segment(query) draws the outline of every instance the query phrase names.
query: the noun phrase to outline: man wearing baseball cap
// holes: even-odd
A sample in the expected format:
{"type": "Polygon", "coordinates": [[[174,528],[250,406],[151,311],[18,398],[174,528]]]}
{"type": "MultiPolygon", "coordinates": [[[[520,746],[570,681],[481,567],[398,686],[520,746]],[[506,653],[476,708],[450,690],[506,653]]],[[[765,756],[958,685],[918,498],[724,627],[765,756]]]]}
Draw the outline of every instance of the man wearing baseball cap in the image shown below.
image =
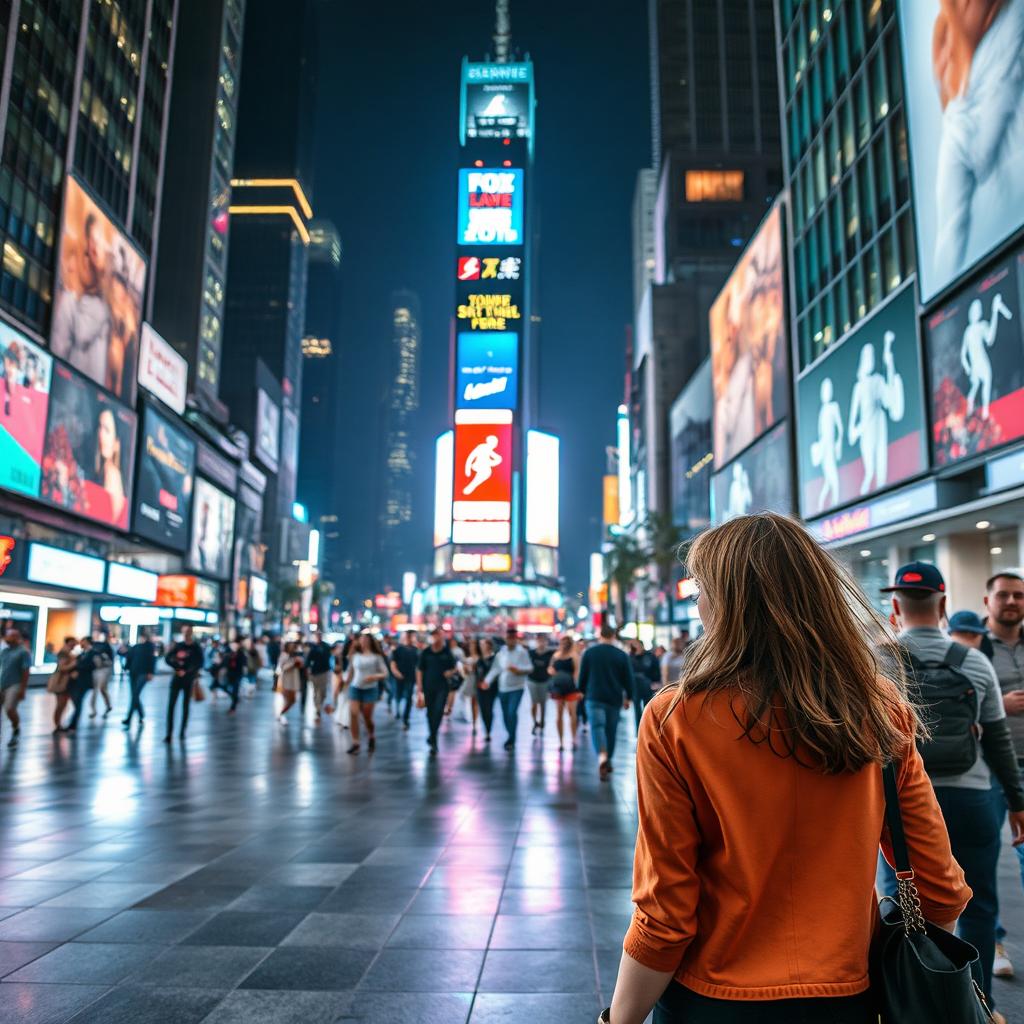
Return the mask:
{"type": "Polygon", "coordinates": [[[983,620],[977,613],[969,610],[962,610],[956,612],[949,617],[948,624],[948,632],[951,639],[967,647],[980,650],[988,632],[983,620]]]}
{"type": "MultiPolygon", "coordinates": [[[[1024,624],[1024,570],[1015,566],[998,570],[987,582],[985,599],[988,633],[980,648],[991,661],[1000,685],[1009,726],[1016,750],[1019,770],[1024,779],[1024,624]]],[[[1006,933],[1000,924],[997,933],[997,946],[994,973],[1001,977],[1012,977],[1015,971],[1002,942],[1006,933]]],[[[1002,787],[996,781],[991,789],[1000,827],[1005,819],[1007,804],[1002,787]]],[[[1024,882],[1024,847],[1017,847],[1022,878],[1024,882]]]]}
{"type": "Polygon", "coordinates": [[[892,595],[894,612],[900,625],[899,644],[903,650],[912,687],[916,685],[931,714],[932,739],[921,746],[922,754],[948,829],[954,855],[975,895],[958,922],[958,933],[979,950],[979,983],[990,1006],[997,911],[996,879],[1001,837],[992,809],[991,773],[995,774],[1006,792],[1015,846],[1024,842],[1024,795],[996,674],[982,652],[952,642],[940,627],[946,615],[946,585],[940,570],[930,563],[913,562],[899,568],[893,586],[884,589],[892,595]],[[961,695],[968,686],[973,688],[973,698],[965,704],[961,695]]]}

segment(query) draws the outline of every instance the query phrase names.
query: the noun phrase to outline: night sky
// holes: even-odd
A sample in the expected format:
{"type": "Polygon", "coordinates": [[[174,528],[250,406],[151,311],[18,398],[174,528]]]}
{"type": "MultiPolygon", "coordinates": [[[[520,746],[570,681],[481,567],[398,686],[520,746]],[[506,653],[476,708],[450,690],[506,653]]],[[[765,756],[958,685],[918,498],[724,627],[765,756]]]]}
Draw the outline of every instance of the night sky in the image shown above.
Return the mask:
{"type": "MultiPolygon", "coordinates": [[[[314,191],[315,214],[333,219],[343,239],[343,312],[339,332],[344,371],[344,430],[332,471],[350,474],[353,484],[342,524],[357,551],[370,545],[376,508],[371,465],[382,458],[377,405],[386,382],[390,291],[406,286],[419,294],[422,305],[423,356],[417,515],[425,568],[432,543],[433,437],[446,427],[449,325],[454,303],[455,205],[460,60],[464,54],[480,60],[491,45],[494,9],[484,0],[428,4],[400,0],[392,3],[321,3],[314,191]]],[[[625,327],[632,319],[631,204],[636,172],[651,161],[646,5],[627,0],[606,4],[544,0],[512,0],[512,43],[534,58],[538,102],[535,163],[540,241],[539,309],[543,316],[540,425],[562,436],[562,568],[570,591],[586,590],[589,554],[600,542],[601,486],[606,446],[614,441],[615,409],[622,399],[625,327]]]]}

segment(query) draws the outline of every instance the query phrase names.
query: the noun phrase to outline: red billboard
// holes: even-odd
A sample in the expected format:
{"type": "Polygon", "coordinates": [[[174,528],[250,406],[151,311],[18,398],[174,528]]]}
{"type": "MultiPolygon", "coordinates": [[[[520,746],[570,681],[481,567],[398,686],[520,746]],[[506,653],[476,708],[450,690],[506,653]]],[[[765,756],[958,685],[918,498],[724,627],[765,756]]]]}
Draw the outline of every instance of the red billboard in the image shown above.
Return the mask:
{"type": "Polygon", "coordinates": [[[510,536],[512,489],[513,435],[512,412],[507,410],[462,410],[456,416],[453,501],[454,539],[456,543],[507,543],[510,536]]]}

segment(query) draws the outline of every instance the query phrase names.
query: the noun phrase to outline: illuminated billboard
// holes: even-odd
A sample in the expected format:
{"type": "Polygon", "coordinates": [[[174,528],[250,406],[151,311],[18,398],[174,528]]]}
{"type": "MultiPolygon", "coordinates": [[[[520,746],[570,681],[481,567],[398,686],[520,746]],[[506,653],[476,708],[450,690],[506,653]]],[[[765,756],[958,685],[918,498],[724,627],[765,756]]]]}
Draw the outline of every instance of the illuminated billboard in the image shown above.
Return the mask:
{"type": "Polygon", "coordinates": [[[521,309],[510,294],[490,293],[471,293],[466,297],[466,301],[457,305],[456,316],[457,320],[466,325],[473,331],[503,331],[515,325],[522,318],[521,309]]]}
{"type": "Polygon", "coordinates": [[[258,388],[257,396],[255,452],[264,465],[274,473],[278,472],[280,457],[280,443],[281,411],[279,406],[263,388],[258,388]]]}
{"type": "Polygon", "coordinates": [[[559,452],[560,442],[558,437],[541,431],[531,430],[527,434],[526,471],[526,511],[525,530],[526,544],[559,547],[559,452]]]}
{"type": "Polygon", "coordinates": [[[1005,258],[930,315],[925,322],[926,350],[930,373],[934,459],[940,467],[1024,437],[1024,251],[1005,258]]]}
{"type": "Polygon", "coordinates": [[[798,418],[797,443],[801,510],[805,518],[812,518],[890,487],[927,470],[927,433],[920,384],[922,371],[919,351],[915,297],[912,284],[880,309],[839,345],[831,348],[797,384],[798,418]]]}
{"type": "Polygon", "coordinates": [[[191,541],[186,562],[188,568],[208,576],[225,580],[230,577],[235,517],[235,499],[214,486],[201,477],[196,477],[191,541]]]}
{"type": "Polygon", "coordinates": [[[477,139],[531,139],[533,124],[533,86],[532,65],[528,62],[493,64],[464,62],[462,77],[462,106],[461,143],[477,139]]]}
{"type": "Polygon", "coordinates": [[[712,385],[714,397],[713,446],[715,464],[723,467],[786,414],[788,381],[786,332],[784,314],[782,227],[781,209],[778,203],[770,212],[738,262],[710,310],[712,385]]]}
{"type": "Polygon", "coordinates": [[[147,404],[143,421],[138,481],[136,485],[135,532],[148,539],[183,551],[188,541],[188,523],[193,491],[196,445],[189,433],[147,404]]]}
{"type": "Polygon", "coordinates": [[[184,415],[186,404],[188,369],[188,362],[146,322],[142,326],[140,355],[138,373],[138,383],[180,415],[184,415]]]}
{"type": "Polygon", "coordinates": [[[1024,224],[1024,90],[1022,86],[1021,53],[1024,42],[1024,15],[1021,3],[990,0],[974,4],[916,0],[897,4],[903,44],[909,142],[917,235],[918,273],[923,303],[954,282],[1024,224]]]}
{"type": "Polygon", "coordinates": [[[508,332],[490,332],[482,333],[460,332],[457,339],[456,407],[460,409],[514,409],[517,403],[518,387],[518,335],[508,332]]]}
{"type": "Polygon", "coordinates": [[[458,256],[457,265],[457,282],[491,281],[498,282],[519,282],[523,272],[523,257],[513,256],[471,256],[458,256]]]}
{"type": "Polygon", "coordinates": [[[134,404],[146,268],[145,259],[136,247],[73,176],[67,176],[66,183],[50,339],[51,351],[129,405],[134,404]]]}
{"type": "Polygon", "coordinates": [[[434,548],[450,543],[452,534],[452,510],[454,467],[454,433],[449,430],[438,436],[435,442],[435,494],[434,517],[434,548]]]}
{"type": "Polygon", "coordinates": [[[51,356],[21,333],[0,322],[0,486],[33,497],[39,493],[53,361],[51,356]]]}
{"type": "Polygon", "coordinates": [[[513,428],[511,411],[461,410],[456,415],[454,454],[454,479],[452,513],[454,542],[467,544],[508,543],[511,535],[513,428]]]}
{"type": "Polygon", "coordinates": [[[123,530],[128,530],[137,420],[135,413],[122,406],[98,386],[61,363],[55,363],[52,376],[48,425],[43,457],[40,495],[43,500],[98,522],[123,530]]]}
{"type": "Polygon", "coordinates": [[[458,198],[458,245],[522,245],[524,213],[524,173],[522,169],[478,168],[460,168],[458,198]]]}
{"type": "Polygon", "coordinates": [[[791,466],[787,423],[784,421],[753,445],[729,466],[712,477],[712,497],[711,512],[713,525],[717,525],[737,517],[762,511],[772,511],[788,514],[793,511],[791,466]]]}

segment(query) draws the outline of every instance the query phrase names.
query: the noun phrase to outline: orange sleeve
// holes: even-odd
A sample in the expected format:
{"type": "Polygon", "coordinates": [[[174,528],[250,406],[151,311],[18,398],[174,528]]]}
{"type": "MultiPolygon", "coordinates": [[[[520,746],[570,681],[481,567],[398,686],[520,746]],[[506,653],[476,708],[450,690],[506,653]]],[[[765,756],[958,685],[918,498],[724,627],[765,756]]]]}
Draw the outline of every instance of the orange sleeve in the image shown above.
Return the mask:
{"type": "Polygon", "coordinates": [[[699,882],[696,870],[699,838],[691,795],[670,754],[669,730],[660,734],[658,716],[649,713],[642,718],[636,758],[639,825],[634,864],[633,898],[636,908],[623,944],[624,952],[647,968],[662,972],[676,971],[689,944],[695,936],[699,882]]]}
{"type": "MultiPolygon", "coordinates": [[[[974,894],[965,881],[963,872],[952,853],[947,829],[930,780],[925,771],[922,759],[915,743],[911,742],[908,751],[897,773],[901,811],[910,859],[925,918],[939,924],[947,924],[961,914],[974,894]]],[[[894,865],[889,828],[883,827],[882,849],[888,864],[894,865]]]]}

